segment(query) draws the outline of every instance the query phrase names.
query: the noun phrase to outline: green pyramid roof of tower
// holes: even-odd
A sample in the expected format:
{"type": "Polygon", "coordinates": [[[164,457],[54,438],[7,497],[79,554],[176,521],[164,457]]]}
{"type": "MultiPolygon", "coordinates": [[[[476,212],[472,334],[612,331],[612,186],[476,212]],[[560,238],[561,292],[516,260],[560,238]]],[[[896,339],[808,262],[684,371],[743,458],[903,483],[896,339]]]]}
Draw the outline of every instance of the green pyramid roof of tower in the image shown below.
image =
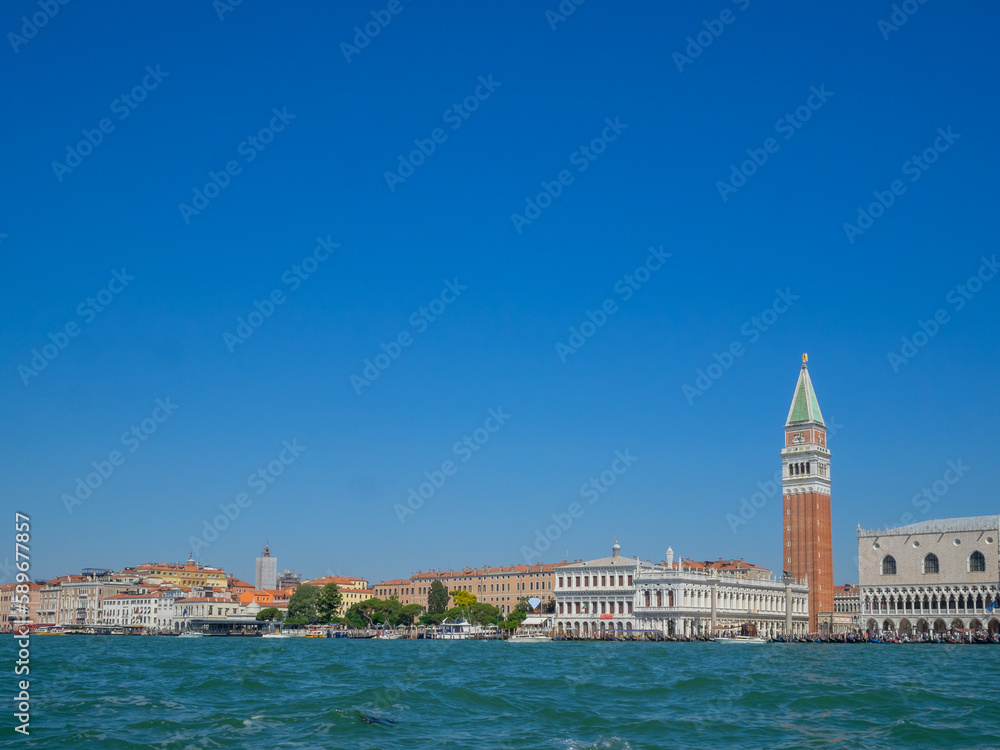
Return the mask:
{"type": "Polygon", "coordinates": [[[806,422],[816,422],[825,426],[813,385],[805,362],[803,362],[791,407],[786,424],[790,424],[806,422]]]}

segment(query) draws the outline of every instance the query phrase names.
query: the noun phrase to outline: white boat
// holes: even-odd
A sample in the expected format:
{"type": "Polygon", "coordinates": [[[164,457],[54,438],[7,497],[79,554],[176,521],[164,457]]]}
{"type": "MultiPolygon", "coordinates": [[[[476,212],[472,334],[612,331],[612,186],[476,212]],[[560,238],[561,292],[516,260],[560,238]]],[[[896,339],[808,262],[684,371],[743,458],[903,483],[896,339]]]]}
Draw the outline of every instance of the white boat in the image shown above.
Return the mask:
{"type": "Polygon", "coordinates": [[[200,632],[189,631],[185,631],[178,636],[181,638],[199,638],[204,636],[204,634],[200,632]]]}
{"type": "Polygon", "coordinates": [[[541,643],[554,641],[551,635],[551,617],[539,614],[529,614],[507,641],[511,643],[541,643]]]}
{"type": "Polygon", "coordinates": [[[400,633],[393,631],[383,631],[374,639],[381,640],[395,640],[403,638],[400,633]]]}
{"type": "Polygon", "coordinates": [[[552,642],[553,640],[552,636],[542,635],[536,635],[518,634],[516,633],[508,639],[508,643],[535,643],[552,642]]]}
{"type": "Polygon", "coordinates": [[[472,628],[471,624],[464,620],[449,622],[446,618],[441,624],[434,636],[435,639],[450,640],[464,640],[470,637],[472,628]]]}
{"type": "Polygon", "coordinates": [[[262,635],[262,638],[280,638],[285,639],[292,637],[288,634],[279,632],[273,632],[271,633],[266,633],[262,635]]]}
{"type": "Polygon", "coordinates": [[[751,636],[738,635],[733,637],[716,637],[714,640],[715,643],[732,643],[755,644],[763,644],[767,643],[767,640],[763,638],[751,636]]]}

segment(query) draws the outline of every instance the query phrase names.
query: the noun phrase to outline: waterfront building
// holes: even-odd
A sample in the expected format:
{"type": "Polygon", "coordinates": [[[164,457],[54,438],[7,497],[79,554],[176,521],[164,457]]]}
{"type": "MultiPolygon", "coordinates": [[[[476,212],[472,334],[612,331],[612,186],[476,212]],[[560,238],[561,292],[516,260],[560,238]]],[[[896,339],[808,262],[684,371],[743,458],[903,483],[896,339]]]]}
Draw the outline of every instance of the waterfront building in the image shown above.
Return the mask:
{"type": "MultiPolygon", "coordinates": [[[[835,586],[834,593],[834,609],[832,613],[820,613],[820,619],[830,624],[830,633],[839,634],[849,632],[856,632],[862,629],[860,587],[852,584],[846,584],[841,586],[835,586]]],[[[821,621],[821,631],[824,629],[821,621]]]]}
{"type": "Polygon", "coordinates": [[[859,564],[861,619],[866,630],[875,633],[889,631],[904,635],[939,633],[962,629],[1000,631],[1000,554],[997,547],[1000,534],[1000,515],[931,520],[893,528],[873,530],[857,529],[859,564]]]}
{"type": "Polygon", "coordinates": [[[259,610],[258,606],[252,603],[246,608],[238,602],[228,601],[213,597],[189,597],[176,600],[173,607],[173,616],[169,628],[175,632],[181,632],[188,629],[188,623],[193,620],[214,620],[223,622],[229,619],[246,616],[252,609],[254,617],[259,610]]]}
{"type": "Polygon", "coordinates": [[[238,600],[244,592],[255,590],[255,586],[234,576],[230,576],[227,581],[227,588],[233,598],[238,600]]]}
{"type": "Polygon", "coordinates": [[[103,602],[107,597],[128,591],[138,583],[139,577],[130,573],[113,573],[109,571],[97,571],[85,570],[83,575],[67,575],[48,581],[39,593],[39,616],[40,624],[91,626],[100,625],[103,614],[103,602]]]}
{"type": "Polygon", "coordinates": [[[175,598],[167,595],[166,591],[156,589],[147,591],[116,594],[105,598],[102,604],[103,610],[100,625],[119,627],[144,628],[154,632],[169,631],[173,628],[175,604],[175,598]]]}
{"type": "Polygon", "coordinates": [[[810,632],[818,632],[818,613],[834,611],[831,504],[831,454],[827,447],[826,428],[807,366],[807,355],[803,354],[800,373],[785,425],[785,445],[781,452],[783,507],[782,525],[783,533],[782,559],[784,563],[783,569],[793,578],[807,582],[809,587],[810,632]]]}
{"type": "MultiPolygon", "coordinates": [[[[474,594],[478,601],[496,606],[504,615],[508,614],[515,608],[522,597],[537,597],[544,602],[554,598],[555,571],[563,563],[538,563],[530,565],[516,565],[495,567],[467,568],[460,570],[435,570],[415,573],[408,579],[393,579],[375,584],[375,596],[384,599],[394,595],[404,604],[418,604],[427,608],[427,595],[431,584],[438,579],[451,592],[462,590],[474,594]]],[[[449,597],[448,607],[454,606],[453,598],[449,597]]]]}
{"type": "Polygon", "coordinates": [[[0,633],[10,633],[15,631],[15,621],[27,621],[29,627],[33,627],[39,623],[40,592],[43,588],[42,584],[32,583],[19,584],[13,583],[0,585],[0,633]],[[22,593],[17,593],[17,586],[22,586],[22,593]],[[27,594],[27,602],[22,598],[27,594]],[[27,587],[27,592],[23,591],[23,587],[27,587]]]}
{"type": "Polygon", "coordinates": [[[227,583],[227,575],[223,569],[202,565],[190,558],[184,563],[146,563],[133,567],[125,568],[121,574],[135,576],[139,578],[174,586],[183,587],[225,587],[227,583]]]}
{"type": "Polygon", "coordinates": [[[258,590],[273,590],[277,588],[277,559],[270,556],[269,545],[265,545],[262,556],[256,559],[256,567],[255,588],[258,590]]]}
{"type": "Polygon", "coordinates": [[[338,613],[338,617],[343,617],[351,606],[362,601],[375,597],[376,593],[363,578],[344,576],[334,576],[330,575],[306,581],[299,585],[307,584],[321,588],[330,583],[336,584],[341,595],[341,603],[338,613]]]}
{"type": "Polygon", "coordinates": [[[723,566],[710,563],[690,563],[682,559],[674,562],[672,549],[668,549],[665,562],[655,563],[622,556],[620,546],[616,541],[610,557],[561,565],[555,573],[556,631],[584,637],[598,637],[611,631],[626,632],[637,630],[653,631],[670,636],[712,636],[721,631],[748,631],[765,636],[806,633],[809,623],[808,586],[789,577],[775,578],[765,569],[744,564],[727,573],[723,566]],[[767,577],[755,571],[766,571],[767,577]]]}

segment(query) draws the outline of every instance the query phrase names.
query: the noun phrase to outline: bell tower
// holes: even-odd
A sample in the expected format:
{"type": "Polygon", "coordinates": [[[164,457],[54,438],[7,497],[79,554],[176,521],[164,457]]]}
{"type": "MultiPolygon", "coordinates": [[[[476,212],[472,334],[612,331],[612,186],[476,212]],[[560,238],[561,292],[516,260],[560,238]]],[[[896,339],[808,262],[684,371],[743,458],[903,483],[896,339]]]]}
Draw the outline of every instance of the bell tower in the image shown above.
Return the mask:
{"type": "Polygon", "coordinates": [[[798,380],[785,426],[785,443],[781,453],[782,465],[783,513],[782,519],[783,537],[782,559],[784,570],[797,579],[807,579],[809,587],[809,631],[818,632],[817,617],[820,612],[832,612],[834,607],[832,553],[830,452],[826,444],[826,428],[807,366],[808,356],[803,354],[798,380]]]}

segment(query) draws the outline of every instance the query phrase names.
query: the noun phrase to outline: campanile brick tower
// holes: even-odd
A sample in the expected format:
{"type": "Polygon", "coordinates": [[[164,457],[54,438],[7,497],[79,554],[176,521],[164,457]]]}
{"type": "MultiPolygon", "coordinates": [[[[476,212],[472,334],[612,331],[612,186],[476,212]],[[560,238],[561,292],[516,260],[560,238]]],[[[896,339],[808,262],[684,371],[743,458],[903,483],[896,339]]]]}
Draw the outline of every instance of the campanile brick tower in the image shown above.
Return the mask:
{"type": "Polygon", "coordinates": [[[830,452],[826,445],[826,429],[807,367],[807,355],[803,354],[803,360],[794,396],[785,426],[785,444],[782,452],[783,518],[783,568],[797,579],[807,578],[809,587],[809,631],[817,632],[817,615],[821,612],[832,612],[834,604],[832,553],[830,452]]]}

